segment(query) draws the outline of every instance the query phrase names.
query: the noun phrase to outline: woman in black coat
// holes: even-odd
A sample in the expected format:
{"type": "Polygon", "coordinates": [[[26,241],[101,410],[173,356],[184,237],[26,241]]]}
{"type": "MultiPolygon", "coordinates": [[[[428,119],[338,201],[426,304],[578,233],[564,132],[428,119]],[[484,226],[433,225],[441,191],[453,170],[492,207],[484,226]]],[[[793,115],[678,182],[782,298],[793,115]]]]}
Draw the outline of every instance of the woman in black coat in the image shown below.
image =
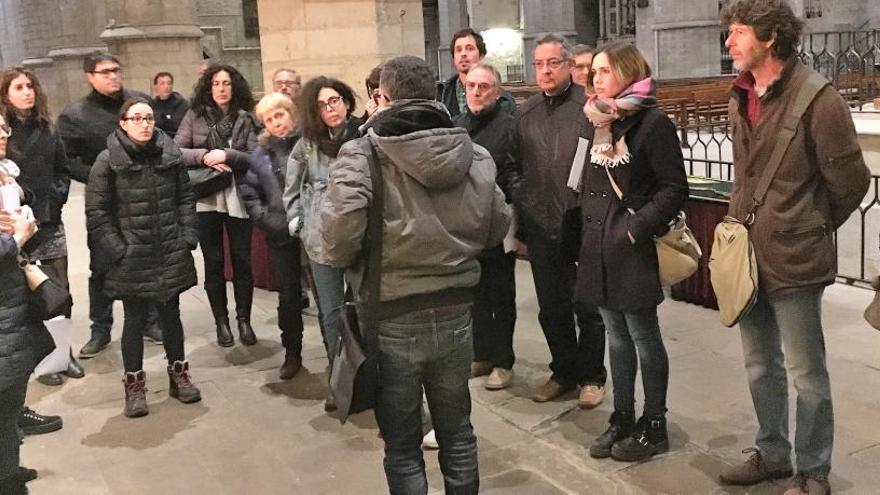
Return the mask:
{"type": "Polygon", "coordinates": [[[286,95],[279,93],[269,93],[257,104],[255,112],[266,126],[259,137],[260,145],[250,156],[250,167],[240,185],[241,194],[248,214],[256,226],[266,232],[272,266],[278,285],[278,323],[281,330],[281,340],[286,352],[285,360],[280,369],[280,379],[289,380],[301,369],[303,328],[301,290],[301,247],[298,239],[290,236],[282,196],[285,184],[286,165],[292,148],[300,137],[294,126],[295,106],[286,95]]]}
{"type": "Polygon", "coordinates": [[[580,198],[582,230],[575,296],[578,302],[597,306],[603,318],[608,336],[615,408],[609,429],[593,443],[589,451],[593,457],[611,457],[626,461],[641,460],[668,449],[665,415],[668,378],[668,360],[657,318],[657,306],[663,300],[654,237],[662,235],[684,205],[689,193],[679,143],[673,123],[656,105],[650,69],[637,48],[624,42],[605,45],[594,57],[589,99],[583,110],[592,124],[590,160],[585,166],[580,198]],[[638,366],[641,370],[645,399],[643,416],[635,423],[634,384],[638,366]]]}
{"type": "Polygon", "coordinates": [[[145,375],[143,369],[143,341],[141,337],[148,310],[153,305],[157,306],[163,330],[171,396],[185,403],[201,400],[200,391],[191,383],[184,354],[184,340],[179,308],[179,294],[196,284],[196,274],[191,251],[197,247],[197,222],[193,197],[185,169],[180,165],[181,153],[172,140],[160,130],[155,129],[153,111],[146,99],[134,97],[121,106],[118,129],[107,138],[107,149],[100,154],[91,170],[86,191],[86,210],[89,245],[112,265],[105,277],[105,291],[109,297],[122,300],[125,314],[122,341],[123,362],[125,369],[126,416],[136,417],[148,414],[145,396],[145,375]]]}

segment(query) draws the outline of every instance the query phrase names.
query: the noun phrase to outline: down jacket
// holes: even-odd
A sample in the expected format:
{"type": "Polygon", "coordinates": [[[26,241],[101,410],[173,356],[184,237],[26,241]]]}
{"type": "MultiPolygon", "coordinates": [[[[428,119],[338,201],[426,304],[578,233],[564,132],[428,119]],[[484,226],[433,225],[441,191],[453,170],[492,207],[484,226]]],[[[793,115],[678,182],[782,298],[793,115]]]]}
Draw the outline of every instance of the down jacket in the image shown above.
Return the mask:
{"type": "Polygon", "coordinates": [[[11,235],[0,232],[0,391],[26,380],[37,363],[32,336],[28,328],[28,302],[29,290],[23,274],[18,265],[19,247],[11,235]]]}
{"type": "MultiPolygon", "coordinates": [[[[438,103],[425,100],[400,100],[367,122],[367,136],[345,143],[331,167],[328,188],[321,213],[322,222],[321,239],[325,255],[333,266],[350,268],[346,274],[354,287],[357,301],[365,301],[368,297],[362,284],[363,275],[361,257],[373,189],[368,159],[371,144],[375,149],[384,184],[384,221],[380,297],[382,302],[421,299],[422,307],[408,306],[411,311],[443,304],[443,294],[467,292],[480,280],[480,268],[476,257],[485,247],[500,244],[509,228],[511,211],[500,188],[495,183],[495,166],[488,151],[472,142],[465,129],[454,127],[444,108],[438,103]]],[[[382,314],[395,311],[383,309],[382,314]]]]}
{"type": "Polygon", "coordinates": [[[89,246],[112,264],[105,278],[105,291],[111,298],[122,299],[133,296],[164,302],[195,285],[196,277],[193,258],[190,251],[196,248],[198,241],[194,198],[185,169],[180,164],[181,152],[169,137],[157,128],[151,142],[145,147],[137,147],[120,130],[108,137],[106,150],[100,154],[91,172],[86,192],[86,211],[89,246]]]}
{"type": "MultiPolygon", "coordinates": [[[[33,193],[34,197],[30,206],[40,226],[37,237],[50,227],[61,223],[62,208],[67,201],[71,179],[65,149],[59,134],[32,117],[24,121],[15,118],[10,122],[13,133],[9,138],[7,157],[15,162],[21,170],[18,182],[33,193]]],[[[33,238],[30,243],[35,243],[33,238]]]]}

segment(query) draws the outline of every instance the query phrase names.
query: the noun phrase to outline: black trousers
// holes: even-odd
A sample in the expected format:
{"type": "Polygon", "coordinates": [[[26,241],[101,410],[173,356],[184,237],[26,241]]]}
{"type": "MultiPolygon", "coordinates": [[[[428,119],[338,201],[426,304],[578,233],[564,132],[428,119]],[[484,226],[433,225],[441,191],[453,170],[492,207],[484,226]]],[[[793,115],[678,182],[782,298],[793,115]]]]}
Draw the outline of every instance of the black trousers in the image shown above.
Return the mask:
{"type": "MultiPolygon", "coordinates": [[[[91,337],[109,341],[113,320],[113,304],[114,300],[105,294],[104,287],[106,268],[102,268],[102,263],[95,263],[94,256],[90,250],[91,266],[91,271],[88,282],[89,298],[89,315],[91,322],[91,337]]],[[[142,329],[152,328],[160,325],[158,313],[156,308],[150,308],[146,316],[146,321],[142,329]]],[[[65,259],[65,281],[66,279],[66,257],[65,259]]],[[[50,270],[57,270],[53,266],[50,270]]]]}
{"type": "Polygon", "coordinates": [[[17,474],[20,460],[20,443],[18,433],[18,422],[25,400],[28,380],[28,376],[23,376],[17,383],[0,390],[0,487],[2,482],[17,474]]]}
{"type": "Polygon", "coordinates": [[[184,338],[179,307],[179,296],[175,296],[163,303],[135,297],[123,299],[124,317],[124,323],[121,344],[125,372],[136,372],[143,369],[143,356],[144,346],[142,336],[147,320],[147,316],[151,309],[155,308],[161,325],[163,336],[163,343],[168,363],[171,364],[175,361],[181,361],[185,360],[184,347],[184,338]]]}
{"type": "Polygon", "coordinates": [[[478,257],[481,269],[481,279],[475,288],[474,303],[472,310],[473,325],[474,361],[487,361],[492,363],[494,367],[512,369],[515,359],[513,348],[513,337],[516,318],[515,258],[513,254],[505,254],[502,246],[483,251],[478,257]]]}
{"type": "Polygon", "coordinates": [[[252,222],[248,219],[239,219],[220,212],[199,212],[197,216],[199,221],[199,240],[204,260],[204,284],[215,317],[226,317],[226,283],[224,275],[224,254],[223,233],[225,228],[229,242],[230,254],[233,271],[233,283],[236,306],[237,318],[244,319],[250,318],[253,295],[253,278],[251,264],[251,250],[252,222]]]}
{"type": "Polygon", "coordinates": [[[269,243],[272,266],[279,292],[277,312],[282,344],[288,354],[301,355],[302,349],[303,329],[301,287],[301,250],[299,240],[294,240],[293,242],[281,245],[269,243]]]}
{"type": "Polygon", "coordinates": [[[532,237],[528,243],[529,254],[539,307],[539,320],[550,350],[552,359],[550,365],[554,380],[566,386],[583,385],[604,385],[607,377],[607,371],[604,365],[605,341],[605,330],[603,321],[597,308],[573,303],[574,284],[576,275],[576,263],[566,254],[561,241],[532,237]],[[577,316],[577,328],[574,322],[577,316]]]}

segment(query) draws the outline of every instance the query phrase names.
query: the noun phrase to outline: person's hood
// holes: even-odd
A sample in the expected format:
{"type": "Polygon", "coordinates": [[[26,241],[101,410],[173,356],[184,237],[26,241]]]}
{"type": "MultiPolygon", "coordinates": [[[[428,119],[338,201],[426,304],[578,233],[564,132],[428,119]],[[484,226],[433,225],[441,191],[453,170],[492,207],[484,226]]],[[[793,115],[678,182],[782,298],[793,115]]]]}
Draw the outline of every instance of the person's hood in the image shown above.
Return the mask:
{"type": "Polygon", "coordinates": [[[473,145],[466,129],[454,127],[445,107],[436,102],[427,100],[405,100],[393,103],[391,107],[379,114],[374,122],[368,123],[367,136],[394,164],[398,169],[429,189],[443,189],[455,186],[464,180],[473,162],[473,145]]]}

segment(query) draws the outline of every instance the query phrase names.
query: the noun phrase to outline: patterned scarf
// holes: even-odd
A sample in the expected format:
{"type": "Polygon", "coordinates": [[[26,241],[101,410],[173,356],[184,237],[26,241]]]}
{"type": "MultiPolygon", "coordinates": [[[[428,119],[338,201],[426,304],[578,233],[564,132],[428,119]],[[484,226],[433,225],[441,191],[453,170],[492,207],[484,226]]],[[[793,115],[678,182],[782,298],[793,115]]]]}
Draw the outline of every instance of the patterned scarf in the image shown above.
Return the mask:
{"type": "Polygon", "coordinates": [[[635,114],[642,110],[656,106],[655,88],[653,80],[649,77],[634,83],[624,90],[615,98],[602,98],[594,94],[590,96],[585,106],[585,111],[588,119],[595,127],[593,145],[590,150],[590,162],[612,168],[629,162],[631,157],[623,135],[614,143],[611,126],[614,122],[635,114]]]}

